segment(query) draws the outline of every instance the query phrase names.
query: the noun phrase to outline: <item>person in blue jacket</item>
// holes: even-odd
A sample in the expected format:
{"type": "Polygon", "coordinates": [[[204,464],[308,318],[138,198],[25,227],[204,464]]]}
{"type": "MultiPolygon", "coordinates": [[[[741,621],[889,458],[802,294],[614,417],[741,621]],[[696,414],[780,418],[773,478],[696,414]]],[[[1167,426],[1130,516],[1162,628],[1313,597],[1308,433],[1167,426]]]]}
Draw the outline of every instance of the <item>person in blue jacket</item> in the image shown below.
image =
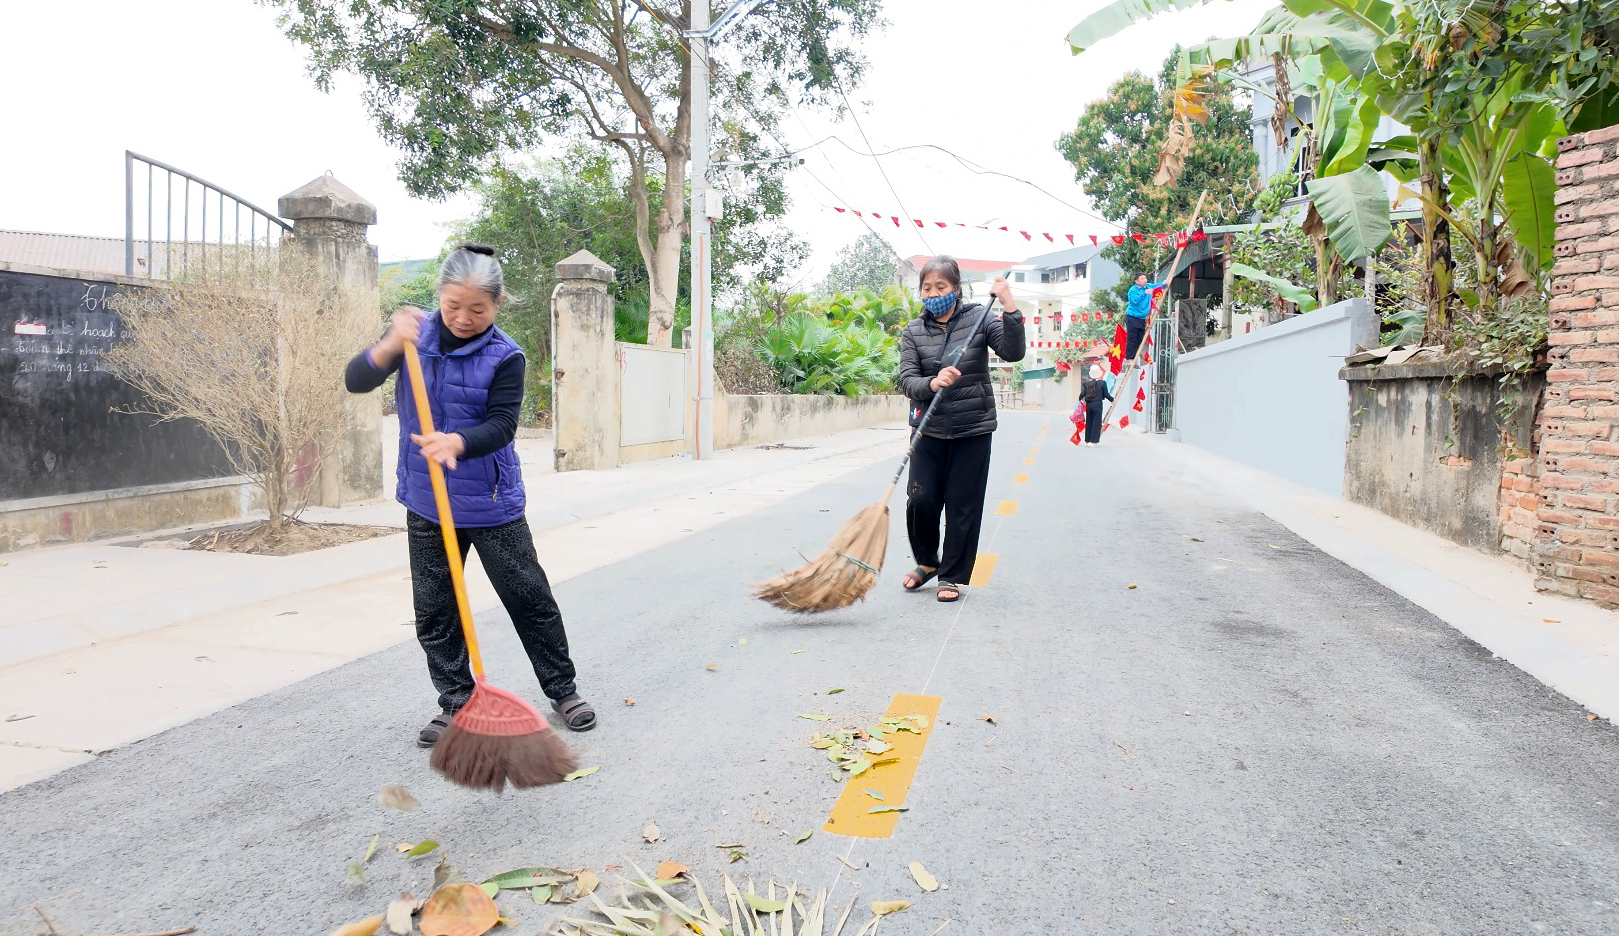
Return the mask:
{"type": "Polygon", "coordinates": [[[492,323],[506,296],[501,267],[491,247],[465,243],[445,257],[437,281],[439,307],[429,316],[410,306],[396,312],[384,337],[349,362],[345,383],[351,393],[370,393],[398,372],[395,394],[400,423],[396,499],[405,506],[416,628],[441,711],[417,734],[418,746],[433,747],[474,688],[427,463],[429,457],[443,465],[462,559],[475,548],[546,694],[567,727],[580,732],[595,727],[596,712],[579,696],[562,617],[538,558],[525,516],[525,490],[514,442],[524,392],[525,358],[520,345],[492,323]],[[401,366],[407,341],[418,346],[435,432],[423,433],[407,371],[401,366]]]}
{"type": "Polygon", "coordinates": [[[1135,360],[1137,352],[1145,334],[1153,291],[1164,287],[1166,283],[1149,283],[1147,273],[1138,273],[1127,294],[1126,324],[1127,340],[1124,358],[1127,363],[1135,360]]]}

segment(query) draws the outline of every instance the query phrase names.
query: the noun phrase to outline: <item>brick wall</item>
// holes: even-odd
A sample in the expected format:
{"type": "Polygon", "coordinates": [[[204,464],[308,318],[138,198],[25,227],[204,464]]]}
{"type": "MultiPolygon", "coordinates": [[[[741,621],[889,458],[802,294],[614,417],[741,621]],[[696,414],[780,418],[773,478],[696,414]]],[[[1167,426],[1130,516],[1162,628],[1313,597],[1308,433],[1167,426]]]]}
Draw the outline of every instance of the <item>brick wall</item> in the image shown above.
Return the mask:
{"type": "Polygon", "coordinates": [[[1502,526],[1501,549],[1519,559],[1530,560],[1539,522],[1538,514],[1541,489],[1537,459],[1532,456],[1508,460],[1503,467],[1500,490],[1499,515],[1502,526]]]}
{"type": "Polygon", "coordinates": [[[1539,589],[1592,599],[1607,606],[1619,606],[1619,519],[1614,508],[1619,497],[1619,327],[1619,125],[1559,141],[1556,203],[1557,241],[1550,318],[1548,383],[1539,422],[1540,446],[1535,468],[1539,487],[1534,542],[1530,550],[1539,589]]]}

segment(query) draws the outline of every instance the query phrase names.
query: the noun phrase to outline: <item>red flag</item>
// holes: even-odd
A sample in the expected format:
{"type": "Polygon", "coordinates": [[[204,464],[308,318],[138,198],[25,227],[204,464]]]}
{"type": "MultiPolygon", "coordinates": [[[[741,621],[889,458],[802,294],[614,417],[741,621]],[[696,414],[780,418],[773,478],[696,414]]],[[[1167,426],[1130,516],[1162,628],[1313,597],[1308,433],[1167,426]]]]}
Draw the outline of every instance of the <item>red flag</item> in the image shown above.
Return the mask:
{"type": "Polygon", "coordinates": [[[1185,231],[1176,233],[1176,246],[1179,248],[1184,248],[1188,246],[1189,242],[1189,236],[1185,231]]]}
{"type": "Polygon", "coordinates": [[[836,207],[833,209],[839,213],[844,213],[847,209],[840,207],[836,207]]]}
{"type": "Polygon", "coordinates": [[[998,229],[1004,232],[1009,232],[1009,228],[1006,226],[1000,226],[998,229]]]}
{"type": "MultiPolygon", "coordinates": [[[[936,226],[940,228],[944,228],[948,226],[948,223],[944,222],[935,222],[936,226]]],[[[957,224],[961,227],[962,225],[957,224]]]]}
{"type": "Polygon", "coordinates": [[[1132,238],[1138,242],[1144,243],[1146,235],[1141,233],[1136,233],[1131,235],[1132,238]]]}
{"type": "Polygon", "coordinates": [[[1055,242],[1053,237],[1050,233],[1042,232],[1042,236],[1044,236],[1048,241],[1053,243],[1055,242]]]}
{"type": "Polygon", "coordinates": [[[1114,245],[1122,245],[1125,239],[1125,235],[1114,235],[1110,237],[1114,245]]]}
{"type": "Polygon", "coordinates": [[[1025,237],[1026,241],[1028,240],[1032,240],[1032,237],[1029,232],[1025,231],[1019,231],[1020,234],[1025,237]]]}
{"type": "Polygon", "coordinates": [[[1169,234],[1161,232],[1156,234],[1156,237],[1160,240],[1161,246],[1168,247],[1169,245],[1169,234]]]}
{"type": "Polygon", "coordinates": [[[900,227],[901,225],[900,219],[896,216],[891,218],[891,219],[896,227],[900,227]]]}
{"type": "Polygon", "coordinates": [[[1093,245],[1094,246],[1098,246],[1099,242],[1098,236],[1094,235],[1090,235],[1090,239],[1093,245]]]}
{"type": "Polygon", "coordinates": [[[1033,316],[1032,321],[1036,325],[1040,324],[1041,320],[1041,316],[1037,314],[1037,315],[1033,316]]]}
{"type": "Polygon", "coordinates": [[[920,228],[924,227],[924,223],[920,220],[916,219],[912,219],[916,226],[920,228]]]}
{"type": "Polygon", "coordinates": [[[1192,232],[1191,237],[1191,241],[1202,241],[1207,239],[1207,235],[1203,229],[1200,228],[1192,232]]]}
{"type": "Polygon", "coordinates": [[[1119,424],[1122,429],[1128,427],[1129,423],[1129,417],[1127,414],[1119,419],[1119,424]]]}
{"type": "Polygon", "coordinates": [[[1108,354],[1112,374],[1117,375],[1122,372],[1124,351],[1128,339],[1125,326],[1121,323],[1117,325],[1112,346],[1108,354]]]}
{"type": "Polygon", "coordinates": [[[1075,244],[1075,235],[1069,234],[1065,235],[1071,244],[1075,244]]]}
{"type": "Polygon", "coordinates": [[[858,211],[851,210],[853,214],[854,214],[858,217],[862,217],[862,213],[858,211]]]}

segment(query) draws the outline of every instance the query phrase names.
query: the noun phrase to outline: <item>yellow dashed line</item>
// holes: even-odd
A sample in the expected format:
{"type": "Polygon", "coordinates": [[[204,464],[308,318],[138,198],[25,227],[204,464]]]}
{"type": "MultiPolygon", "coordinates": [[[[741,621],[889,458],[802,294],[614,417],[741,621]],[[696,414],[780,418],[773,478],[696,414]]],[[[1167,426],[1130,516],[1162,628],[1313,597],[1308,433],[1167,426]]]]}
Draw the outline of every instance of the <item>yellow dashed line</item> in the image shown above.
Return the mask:
{"type": "Polygon", "coordinates": [[[870,755],[874,765],[858,776],[849,777],[823,828],[826,832],[848,836],[870,838],[891,838],[902,813],[897,812],[871,813],[872,809],[894,809],[903,808],[922,755],[937,719],[942,699],[937,696],[895,694],[884,717],[901,718],[911,715],[925,715],[928,725],[918,734],[902,731],[887,734],[882,740],[891,747],[879,755],[870,755]],[[867,794],[868,790],[876,792],[880,798],[867,794]],[[892,764],[882,762],[893,758],[892,764]]]}
{"type": "Polygon", "coordinates": [[[1027,458],[1022,462],[1026,465],[1031,465],[1035,464],[1035,458],[1027,458]]]}
{"type": "Polygon", "coordinates": [[[976,559],[973,573],[968,584],[972,586],[981,586],[988,585],[998,565],[998,554],[992,554],[978,553],[976,559]]]}
{"type": "Polygon", "coordinates": [[[1002,500],[995,511],[995,516],[1014,516],[1018,507],[1018,501],[1014,500],[1002,500]]]}
{"type": "Polygon", "coordinates": [[[1029,481],[1029,475],[1026,473],[1021,473],[1014,476],[1013,481],[1015,483],[1025,483],[1029,481]]]}

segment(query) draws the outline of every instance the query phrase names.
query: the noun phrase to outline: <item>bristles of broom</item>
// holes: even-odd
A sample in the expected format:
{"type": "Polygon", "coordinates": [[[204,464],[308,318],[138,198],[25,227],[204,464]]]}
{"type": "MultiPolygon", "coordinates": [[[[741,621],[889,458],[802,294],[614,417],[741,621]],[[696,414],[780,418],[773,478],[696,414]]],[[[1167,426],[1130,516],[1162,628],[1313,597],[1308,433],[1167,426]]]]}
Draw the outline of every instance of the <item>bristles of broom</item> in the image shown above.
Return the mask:
{"type": "Polygon", "coordinates": [[[430,765],[450,781],[464,787],[502,792],[507,783],[520,789],[559,782],[577,768],[575,758],[541,714],[525,700],[511,692],[491,686],[480,678],[466,704],[457,712],[433,749],[430,765]]]}
{"type": "Polygon", "coordinates": [[[479,734],[452,721],[434,746],[431,758],[431,766],[453,783],[468,788],[502,792],[507,784],[519,789],[557,783],[578,768],[575,758],[553,729],[548,728],[525,735],[495,736],[479,734]]]}
{"type": "Polygon", "coordinates": [[[799,613],[817,613],[846,607],[863,598],[874,585],[883,565],[889,531],[889,512],[886,495],[882,502],[864,508],[841,528],[826,549],[805,566],[754,587],[754,596],[784,610],[799,613]]]}

